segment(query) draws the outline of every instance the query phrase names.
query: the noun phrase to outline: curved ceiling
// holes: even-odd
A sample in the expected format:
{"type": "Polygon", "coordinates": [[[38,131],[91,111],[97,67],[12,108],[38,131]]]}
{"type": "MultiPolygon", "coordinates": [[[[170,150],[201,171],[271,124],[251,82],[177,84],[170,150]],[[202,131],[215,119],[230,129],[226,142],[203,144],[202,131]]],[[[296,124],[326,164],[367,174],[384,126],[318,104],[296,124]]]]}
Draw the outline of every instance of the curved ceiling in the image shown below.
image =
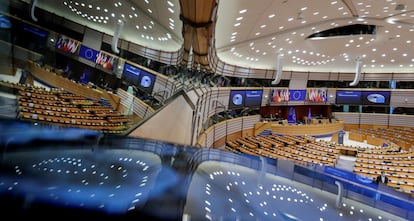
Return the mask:
{"type": "Polygon", "coordinates": [[[67,18],[112,35],[117,19],[122,18],[126,21],[120,37],[138,44],[163,51],[175,51],[181,48],[197,50],[196,55],[200,56],[197,62],[203,65],[208,65],[205,55],[210,44],[210,37],[214,38],[216,55],[224,62],[248,68],[276,69],[276,61],[279,53],[282,57],[284,71],[338,72],[354,72],[357,58],[361,57],[363,73],[412,73],[414,69],[414,1],[408,0],[263,0],[256,1],[248,0],[199,0],[195,1],[183,0],[158,1],[154,0],[140,0],[98,1],[94,0],[54,1],[39,0],[38,6],[67,18]],[[352,25],[354,24],[376,25],[375,35],[361,34],[315,40],[307,39],[309,35],[337,27],[352,25]],[[201,23],[208,24],[207,18],[213,20],[215,26],[203,26],[208,29],[199,29],[201,23]],[[194,33],[201,43],[194,44],[194,33]],[[210,16],[217,14],[216,20],[210,16]]]}

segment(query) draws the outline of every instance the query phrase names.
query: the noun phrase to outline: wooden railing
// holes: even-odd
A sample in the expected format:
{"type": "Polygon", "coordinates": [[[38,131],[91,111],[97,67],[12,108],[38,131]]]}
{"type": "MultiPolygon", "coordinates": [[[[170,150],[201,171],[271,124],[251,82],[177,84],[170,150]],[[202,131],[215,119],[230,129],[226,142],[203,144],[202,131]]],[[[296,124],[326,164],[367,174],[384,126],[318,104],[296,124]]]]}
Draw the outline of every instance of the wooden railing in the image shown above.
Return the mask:
{"type": "Polygon", "coordinates": [[[275,134],[291,135],[302,136],[307,135],[312,136],[329,135],[337,132],[344,129],[344,122],[340,120],[335,120],[331,123],[317,124],[291,125],[282,125],[272,122],[268,123],[271,124],[272,133],[275,134]]]}

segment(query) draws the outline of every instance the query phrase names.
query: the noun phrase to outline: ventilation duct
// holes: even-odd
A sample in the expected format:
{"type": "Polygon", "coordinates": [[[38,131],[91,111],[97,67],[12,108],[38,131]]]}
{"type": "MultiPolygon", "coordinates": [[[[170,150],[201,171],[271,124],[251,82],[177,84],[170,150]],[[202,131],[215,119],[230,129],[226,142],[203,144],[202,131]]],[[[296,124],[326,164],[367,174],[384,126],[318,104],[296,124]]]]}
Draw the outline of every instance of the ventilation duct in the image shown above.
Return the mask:
{"type": "Polygon", "coordinates": [[[124,21],[120,20],[119,20],[115,28],[115,29],[112,41],[112,51],[117,54],[121,51],[117,48],[118,42],[119,37],[124,25],[124,21]]]}
{"type": "Polygon", "coordinates": [[[38,0],[33,0],[32,2],[31,13],[31,17],[33,21],[37,22],[39,20],[35,17],[34,12],[38,2],[38,0]]]}
{"type": "Polygon", "coordinates": [[[283,64],[282,64],[283,62],[282,57],[280,53],[278,53],[277,56],[277,63],[276,74],[275,79],[270,83],[274,85],[275,85],[279,84],[282,76],[283,70],[283,66],[282,68],[283,64]]]}
{"type": "Polygon", "coordinates": [[[361,70],[362,62],[360,57],[359,56],[356,60],[356,67],[355,74],[353,82],[350,83],[349,86],[354,86],[358,84],[360,79],[361,74],[361,70]]]}

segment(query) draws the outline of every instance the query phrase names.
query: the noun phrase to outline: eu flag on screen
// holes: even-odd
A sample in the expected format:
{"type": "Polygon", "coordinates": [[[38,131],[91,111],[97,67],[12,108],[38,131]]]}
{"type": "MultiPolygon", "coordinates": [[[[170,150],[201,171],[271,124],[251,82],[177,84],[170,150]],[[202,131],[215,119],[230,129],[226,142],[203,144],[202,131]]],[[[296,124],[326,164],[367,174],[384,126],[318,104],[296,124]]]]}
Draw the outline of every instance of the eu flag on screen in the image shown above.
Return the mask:
{"type": "Polygon", "coordinates": [[[306,90],[289,90],[289,100],[292,101],[305,101],[306,95],[306,90]]]}
{"type": "Polygon", "coordinates": [[[96,50],[83,45],[82,44],[79,52],[79,56],[83,58],[93,62],[95,63],[97,56],[99,52],[96,50]]]}

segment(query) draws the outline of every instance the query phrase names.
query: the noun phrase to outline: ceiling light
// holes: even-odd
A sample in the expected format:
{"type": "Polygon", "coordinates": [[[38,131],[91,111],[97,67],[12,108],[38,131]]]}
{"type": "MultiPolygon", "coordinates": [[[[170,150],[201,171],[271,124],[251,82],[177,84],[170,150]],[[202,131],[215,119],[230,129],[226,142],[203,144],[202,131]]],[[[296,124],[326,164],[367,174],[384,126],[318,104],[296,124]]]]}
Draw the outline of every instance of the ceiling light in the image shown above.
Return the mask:
{"type": "Polygon", "coordinates": [[[406,5],[402,4],[398,4],[395,6],[395,10],[398,11],[405,10],[406,9],[406,5]]]}

